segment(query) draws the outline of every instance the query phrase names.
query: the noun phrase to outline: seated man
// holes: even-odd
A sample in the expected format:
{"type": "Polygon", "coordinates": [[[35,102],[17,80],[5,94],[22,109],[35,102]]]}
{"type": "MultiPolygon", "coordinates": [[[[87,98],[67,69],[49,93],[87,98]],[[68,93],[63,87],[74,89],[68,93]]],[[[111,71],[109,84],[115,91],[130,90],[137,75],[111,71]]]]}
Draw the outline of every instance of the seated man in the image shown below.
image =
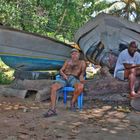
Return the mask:
{"type": "Polygon", "coordinates": [[[136,77],[139,76],[140,76],[140,54],[138,51],[137,53],[138,46],[137,48],[136,42],[132,41],[132,43],[131,41],[128,47],[128,49],[123,50],[119,55],[116,65],[114,73],[114,77],[119,78],[117,79],[123,80],[128,79],[129,81],[130,97],[139,97],[140,95],[140,87],[139,87],[136,95],[135,89],[135,85],[136,77]]]}
{"type": "Polygon", "coordinates": [[[44,117],[49,117],[55,115],[56,115],[56,111],[55,107],[56,103],[56,94],[57,90],[65,86],[71,86],[75,88],[75,90],[73,94],[73,97],[71,103],[71,108],[74,108],[74,105],[76,101],[78,96],[79,96],[82,91],[83,93],[84,83],[84,77],[86,66],[86,65],[85,61],[79,59],[80,54],[78,50],[74,48],[74,49],[71,50],[71,59],[66,61],[63,66],[60,70],[60,74],[61,76],[60,80],[56,80],[56,81],[51,87],[51,107],[48,111],[48,112],[44,114],[44,117]]]}

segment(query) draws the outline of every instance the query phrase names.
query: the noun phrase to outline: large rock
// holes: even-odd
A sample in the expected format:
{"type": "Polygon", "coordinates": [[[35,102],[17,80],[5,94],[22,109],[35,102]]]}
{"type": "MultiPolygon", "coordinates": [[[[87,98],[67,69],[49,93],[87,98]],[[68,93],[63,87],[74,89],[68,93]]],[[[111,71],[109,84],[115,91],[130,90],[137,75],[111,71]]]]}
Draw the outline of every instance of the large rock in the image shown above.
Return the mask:
{"type": "Polygon", "coordinates": [[[9,96],[12,97],[25,98],[27,93],[27,90],[23,90],[10,88],[7,86],[0,86],[0,95],[7,96],[5,97],[9,96]]]}
{"type": "Polygon", "coordinates": [[[33,90],[37,90],[35,91],[41,90],[47,87],[50,87],[51,85],[54,81],[55,80],[49,80],[45,79],[41,80],[21,80],[18,79],[14,80],[10,86],[11,88],[20,89],[33,90]]]}
{"type": "Polygon", "coordinates": [[[50,98],[50,90],[51,84],[55,81],[51,80],[15,80],[11,83],[13,84],[2,86],[1,84],[0,89],[1,89],[0,91],[0,95],[5,96],[16,97],[20,98],[24,98],[31,93],[32,94],[33,92],[31,91],[35,91],[36,95],[35,100],[38,101],[42,101],[50,98]]]}
{"type": "MultiPolygon", "coordinates": [[[[128,105],[130,101],[128,97],[129,94],[128,81],[121,81],[114,78],[109,72],[107,67],[105,67],[101,69],[101,73],[91,80],[87,80],[86,87],[86,91],[88,99],[95,99],[100,100],[105,102],[114,103],[114,102],[117,103],[121,104],[124,103],[128,103],[128,105]]],[[[138,86],[138,81],[137,84],[138,86]]]]}

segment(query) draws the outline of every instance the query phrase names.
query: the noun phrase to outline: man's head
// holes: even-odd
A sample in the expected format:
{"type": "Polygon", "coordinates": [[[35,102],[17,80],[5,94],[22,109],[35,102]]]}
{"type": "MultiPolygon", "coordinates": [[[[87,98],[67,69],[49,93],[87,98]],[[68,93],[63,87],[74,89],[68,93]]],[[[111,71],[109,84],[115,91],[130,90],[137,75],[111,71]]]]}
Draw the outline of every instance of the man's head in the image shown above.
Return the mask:
{"type": "Polygon", "coordinates": [[[135,41],[131,41],[129,45],[128,50],[129,54],[133,57],[138,48],[138,47],[135,41]]]}
{"type": "Polygon", "coordinates": [[[74,47],[71,51],[71,58],[74,60],[78,60],[80,55],[79,50],[75,48],[74,47]]]}
{"type": "Polygon", "coordinates": [[[79,52],[79,50],[75,48],[74,47],[71,51],[71,53],[76,52],[80,53],[79,52]]]}

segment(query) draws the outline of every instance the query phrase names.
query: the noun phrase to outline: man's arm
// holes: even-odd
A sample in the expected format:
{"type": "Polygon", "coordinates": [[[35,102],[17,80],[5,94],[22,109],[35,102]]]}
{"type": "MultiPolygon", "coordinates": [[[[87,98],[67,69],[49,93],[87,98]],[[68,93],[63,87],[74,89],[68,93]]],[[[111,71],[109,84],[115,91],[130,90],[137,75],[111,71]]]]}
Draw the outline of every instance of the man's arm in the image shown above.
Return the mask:
{"type": "Polygon", "coordinates": [[[85,82],[85,78],[84,78],[86,70],[86,65],[85,61],[81,61],[82,68],[81,73],[79,77],[80,82],[83,83],[85,82]]]}
{"type": "Polygon", "coordinates": [[[63,78],[67,80],[67,76],[64,72],[64,71],[66,68],[68,62],[66,60],[65,62],[61,69],[60,70],[60,75],[64,77],[63,78]]]}
{"type": "Polygon", "coordinates": [[[130,69],[138,67],[140,67],[140,64],[130,64],[124,63],[125,70],[126,69],[130,69]]]}

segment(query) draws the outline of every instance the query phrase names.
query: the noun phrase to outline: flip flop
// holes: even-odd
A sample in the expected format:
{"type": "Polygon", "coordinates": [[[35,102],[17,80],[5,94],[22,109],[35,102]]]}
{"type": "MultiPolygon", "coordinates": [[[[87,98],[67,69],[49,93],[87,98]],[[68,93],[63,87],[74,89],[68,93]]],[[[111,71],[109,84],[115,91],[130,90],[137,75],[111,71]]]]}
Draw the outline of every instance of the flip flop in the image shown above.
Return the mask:
{"type": "Polygon", "coordinates": [[[57,115],[56,111],[52,109],[50,109],[44,114],[43,115],[45,118],[55,116],[57,115]]]}
{"type": "Polygon", "coordinates": [[[74,103],[73,105],[71,102],[70,106],[70,110],[74,112],[76,112],[76,108],[74,103]]]}

